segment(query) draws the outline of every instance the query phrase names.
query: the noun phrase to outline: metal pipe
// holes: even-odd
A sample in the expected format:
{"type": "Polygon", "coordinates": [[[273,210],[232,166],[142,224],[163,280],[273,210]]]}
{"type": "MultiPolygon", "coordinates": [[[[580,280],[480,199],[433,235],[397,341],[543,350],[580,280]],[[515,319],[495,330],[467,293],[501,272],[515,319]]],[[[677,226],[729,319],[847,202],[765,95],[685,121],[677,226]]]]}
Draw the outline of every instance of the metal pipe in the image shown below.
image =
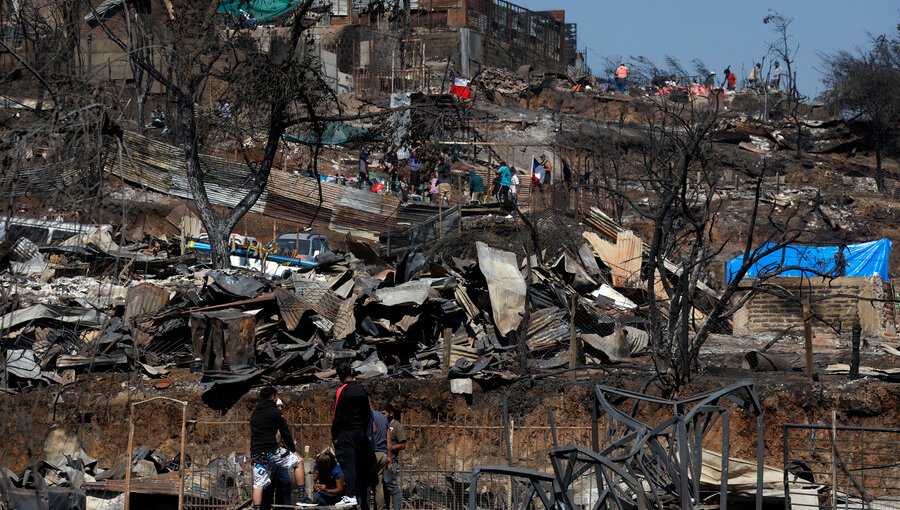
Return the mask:
{"type": "Polygon", "coordinates": [[[571,297],[570,310],[569,316],[570,316],[569,324],[570,332],[569,361],[569,369],[575,369],[584,363],[582,352],[582,350],[575,326],[575,316],[577,308],[577,297],[574,293],[571,297]]]}
{"type": "MultiPolygon", "coordinates": [[[[698,506],[700,501],[700,482],[702,467],[702,447],[703,437],[701,428],[699,422],[702,415],[696,414],[692,421],[692,425],[694,437],[692,446],[691,457],[692,462],[691,466],[692,478],[692,494],[698,506]]],[[[723,469],[722,478],[727,482],[728,476],[727,471],[723,469]]]]}
{"type": "MultiPolygon", "coordinates": [[[[682,509],[690,509],[694,507],[690,493],[688,471],[688,466],[690,453],[687,450],[687,435],[686,424],[683,418],[678,418],[676,425],[676,441],[678,453],[678,487],[680,499],[680,504],[682,509]]],[[[676,405],[676,417],[680,414],[676,405]]]]}
{"type": "Polygon", "coordinates": [[[784,492],[785,510],[791,510],[790,495],[788,470],[789,458],[788,460],[789,440],[788,427],[786,424],[783,428],[782,440],[783,438],[783,478],[784,492]]]}
{"type": "MultiPolygon", "coordinates": [[[[504,436],[506,445],[508,464],[509,468],[513,466],[513,458],[511,440],[512,442],[510,421],[508,405],[508,395],[503,395],[503,411],[502,413],[504,429],[504,436]]],[[[514,478],[510,477],[510,482],[512,502],[512,506],[515,508],[519,508],[518,494],[515,490],[514,478]]]]}
{"type": "Polygon", "coordinates": [[[728,478],[728,473],[730,449],[730,435],[729,414],[727,409],[723,409],[722,415],[722,468],[723,478],[721,482],[720,493],[720,510],[727,510],[728,478]]]}
{"type": "Polygon", "coordinates": [[[558,448],[558,443],[557,426],[554,413],[552,407],[548,407],[548,420],[550,424],[551,430],[551,434],[554,448],[558,448]]]}
{"type": "Polygon", "coordinates": [[[179,466],[179,481],[178,504],[178,510],[183,510],[184,506],[185,469],[185,458],[186,436],[186,418],[187,402],[185,402],[182,407],[182,417],[179,466]]]}
{"type": "Polygon", "coordinates": [[[132,403],[130,407],[129,420],[129,432],[127,444],[126,463],[125,485],[124,508],[126,510],[130,510],[130,490],[132,466],[132,455],[134,432],[134,417],[135,403],[132,403]]]}
{"type": "Polygon", "coordinates": [[[764,448],[765,443],[764,434],[763,409],[759,408],[759,414],[756,419],[757,425],[757,486],[755,506],[756,510],[762,510],[763,504],[763,492],[764,448]]]}
{"type": "Polygon", "coordinates": [[[837,448],[835,438],[836,440],[836,411],[832,409],[831,432],[830,430],[831,442],[831,465],[832,469],[831,474],[832,479],[831,498],[831,509],[837,509],[837,492],[838,488],[837,475],[837,448]]]}

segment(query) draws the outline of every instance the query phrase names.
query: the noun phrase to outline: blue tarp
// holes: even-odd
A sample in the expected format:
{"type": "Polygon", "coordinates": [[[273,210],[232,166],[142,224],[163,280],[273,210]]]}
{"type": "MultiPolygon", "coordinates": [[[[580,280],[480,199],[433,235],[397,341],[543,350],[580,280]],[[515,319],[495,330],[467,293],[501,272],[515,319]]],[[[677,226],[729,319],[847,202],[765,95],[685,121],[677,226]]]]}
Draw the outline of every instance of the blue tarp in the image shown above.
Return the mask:
{"type": "MultiPolygon", "coordinates": [[[[790,245],[763,257],[750,268],[745,277],[754,278],[774,273],[782,268],[793,267],[799,268],[780,272],[777,276],[793,277],[806,276],[817,276],[821,274],[836,275],[835,258],[841,246],[818,246],[790,245]]],[[[877,275],[884,279],[888,279],[888,264],[892,243],[888,238],[856,244],[844,245],[843,254],[846,261],[844,276],[865,277],[877,275]]],[[[743,262],[743,255],[726,262],[727,279],[730,284],[743,262]]],[[[775,244],[767,243],[755,252],[759,253],[768,250],[775,244]]]]}

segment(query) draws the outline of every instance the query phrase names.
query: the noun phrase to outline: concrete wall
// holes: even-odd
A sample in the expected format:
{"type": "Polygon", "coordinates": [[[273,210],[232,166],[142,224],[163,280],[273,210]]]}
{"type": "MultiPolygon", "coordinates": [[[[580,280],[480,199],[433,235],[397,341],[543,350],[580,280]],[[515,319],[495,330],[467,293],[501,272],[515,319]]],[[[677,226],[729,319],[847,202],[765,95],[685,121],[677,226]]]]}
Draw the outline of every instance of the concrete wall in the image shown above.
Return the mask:
{"type": "Polygon", "coordinates": [[[759,294],[736,314],[733,321],[735,335],[778,333],[792,325],[796,326],[795,333],[803,333],[803,311],[800,300],[808,293],[813,316],[812,323],[814,341],[820,344],[846,346],[849,342],[854,318],[859,315],[863,337],[871,338],[883,336],[885,329],[885,304],[859,298],[872,298],[879,299],[885,296],[885,285],[880,278],[841,277],[831,280],[819,278],[806,279],[782,277],[768,281],[790,292],[797,299],[786,299],[767,294],[759,294]]]}

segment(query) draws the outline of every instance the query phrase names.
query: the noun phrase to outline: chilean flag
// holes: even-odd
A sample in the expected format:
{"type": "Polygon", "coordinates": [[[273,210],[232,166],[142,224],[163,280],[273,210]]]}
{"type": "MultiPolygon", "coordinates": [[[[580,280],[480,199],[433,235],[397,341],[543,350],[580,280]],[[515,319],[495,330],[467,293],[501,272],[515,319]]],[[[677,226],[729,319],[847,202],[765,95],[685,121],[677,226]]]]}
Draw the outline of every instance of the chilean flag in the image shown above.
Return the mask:
{"type": "Polygon", "coordinates": [[[470,80],[465,79],[452,75],[452,82],[449,93],[463,99],[470,99],[472,91],[470,85],[470,80]]]}
{"type": "Polygon", "coordinates": [[[546,169],[539,163],[538,159],[533,157],[532,160],[532,180],[536,186],[540,186],[544,180],[545,176],[546,169]]]}

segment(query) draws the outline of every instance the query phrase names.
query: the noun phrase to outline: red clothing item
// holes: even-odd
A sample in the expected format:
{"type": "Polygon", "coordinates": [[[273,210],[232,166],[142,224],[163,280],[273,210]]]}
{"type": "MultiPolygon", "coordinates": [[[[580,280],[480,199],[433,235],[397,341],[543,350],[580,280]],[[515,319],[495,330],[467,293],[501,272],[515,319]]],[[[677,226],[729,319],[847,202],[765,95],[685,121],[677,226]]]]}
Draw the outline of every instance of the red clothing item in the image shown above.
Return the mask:
{"type": "Polygon", "coordinates": [[[734,73],[733,72],[729,72],[726,78],[728,87],[730,90],[734,90],[736,87],[736,77],[734,73]]]}

